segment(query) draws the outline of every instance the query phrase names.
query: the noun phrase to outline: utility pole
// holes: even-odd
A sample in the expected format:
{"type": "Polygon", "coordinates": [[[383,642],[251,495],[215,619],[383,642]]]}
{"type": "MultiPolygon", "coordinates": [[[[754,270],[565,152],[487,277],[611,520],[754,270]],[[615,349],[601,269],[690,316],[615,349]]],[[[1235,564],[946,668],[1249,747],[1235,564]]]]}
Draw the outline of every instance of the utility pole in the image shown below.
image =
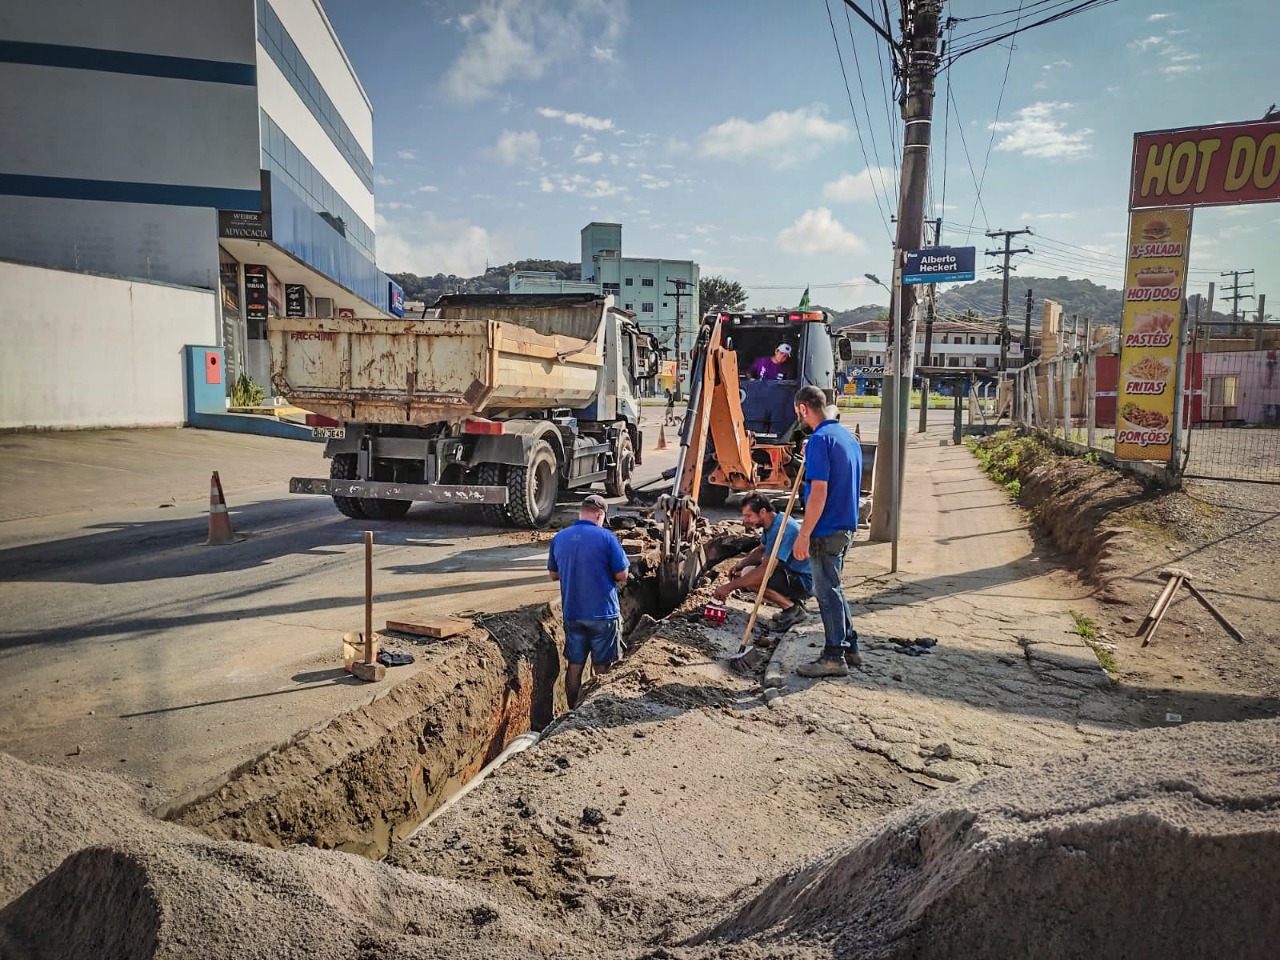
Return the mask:
{"type": "Polygon", "coordinates": [[[924,228],[924,210],[928,173],[935,80],[938,62],[939,17],[942,0],[904,0],[901,19],[903,36],[899,49],[903,64],[905,96],[902,105],[904,138],[897,231],[894,252],[894,296],[898,323],[890,326],[890,336],[897,339],[886,345],[886,362],[894,360],[892,378],[886,369],[878,437],[878,452],[890,451],[889,469],[875,470],[870,538],[878,542],[893,541],[895,570],[906,432],[906,413],[909,406],[914,317],[917,300],[914,288],[900,283],[903,252],[921,248],[924,228]]]}
{"type": "MultiPolygon", "coordinates": [[[[932,340],[936,306],[936,284],[929,284],[926,309],[925,335],[922,366],[932,366],[932,340]]],[[[922,377],[922,385],[918,432],[924,434],[927,430],[929,404],[930,378],[922,377]]],[[[933,246],[940,246],[940,241],[942,226],[942,218],[938,217],[934,222],[934,239],[933,246]]]]}
{"type": "Polygon", "coordinates": [[[1025,302],[1024,338],[1023,347],[1023,363],[1025,365],[1031,361],[1031,345],[1032,339],[1031,328],[1031,324],[1034,301],[1033,294],[1033,290],[1029,288],[1026,293],[1025,302]]]}
{"type": "Polygon", "coordinates": [[[676,378],[673,391],[677,401],[682,400],[682,364],[684,360],[681,339],[682,298],[691,298],[692,294],[684,291],[691,285],[688,280],[668,278],[667,283],[675,285],[675,292],[668,294],[676,300],[676,311],[674,331],[676,362],[676,378]]]}
{"type": "MultiPolygon", "coordinates": [[[[1241,276],[1251,276],[1255,273],[1253,269],[1241,271],[1228,271],[1220,273],[1220,277],[1232,277],[1233,281],[1229,288],[1232,291],[1230,295],[1224,295],[1223,299],[1232,301],[1232,313],[1233,333],[1235,332],[1234,327],[1239,323],[1239,301],[1246,299],[1254,299],[1253,294],[1240,292],[1242,288],[1249,290],[1253,289],[1253,283],[1241,284],[1240,280],[1241,276]]],[[[1224,283],[1224,290],[1228,288],[1224,283]]]]}
{"type": "Polygon", "coordinates": [[[1033,253],[1029,248],[1010,249],[1012,238],[1019,235],[1029,235],[1034,232],[1029,227],[1018,230],[1004,231],[988,231],[985,236],[992,238],[1004,237],[1003,249],[985,251],[987,256],[1003,257],[1002,265],[995,268],[1003,274],[1002,293],[1001,326],[1000,342],[1001,346],[999,368],[1002,372],[1007,369],[1007,348],[1009,340],[1009,286],[1011,266],[1010,261],[1013,255],[1021,253],[1033,253]]]}

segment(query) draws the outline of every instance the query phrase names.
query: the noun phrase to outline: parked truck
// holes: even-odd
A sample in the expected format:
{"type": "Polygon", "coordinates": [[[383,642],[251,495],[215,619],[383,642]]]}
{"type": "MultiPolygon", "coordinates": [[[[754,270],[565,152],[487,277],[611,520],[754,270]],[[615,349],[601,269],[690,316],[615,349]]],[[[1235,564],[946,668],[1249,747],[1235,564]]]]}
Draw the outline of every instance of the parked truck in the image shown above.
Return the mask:
{"type": "Polygon", "coordinates": [[[291,478],[291,493],[330,495],[339,511],[352,518],[391,519],[403,516],[414,502],[477,504],[487,521],[530,528],[546,525],[563,490],[582,490],[600,482],[608,495],[622,495],[643,448],[639,425],[638,384],[657,373],[657,345],[610,296],[576,295],[454,295],[442,297],[419,318],[273,318],[268,322],[274,391],[312,414],[313,434],[326,439],[328,478],[291,478]]]}

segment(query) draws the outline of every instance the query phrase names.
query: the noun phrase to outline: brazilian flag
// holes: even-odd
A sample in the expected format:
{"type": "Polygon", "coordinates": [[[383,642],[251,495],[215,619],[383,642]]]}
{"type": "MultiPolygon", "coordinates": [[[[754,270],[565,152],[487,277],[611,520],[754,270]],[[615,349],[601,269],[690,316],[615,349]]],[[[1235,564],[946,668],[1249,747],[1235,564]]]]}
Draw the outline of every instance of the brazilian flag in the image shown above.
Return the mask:
{"type": "Polygon", "coordinates": [[[807,310],[810,305],[810,291],[808,287],[806,287],[797,309],[800,310],[807,310]]]}

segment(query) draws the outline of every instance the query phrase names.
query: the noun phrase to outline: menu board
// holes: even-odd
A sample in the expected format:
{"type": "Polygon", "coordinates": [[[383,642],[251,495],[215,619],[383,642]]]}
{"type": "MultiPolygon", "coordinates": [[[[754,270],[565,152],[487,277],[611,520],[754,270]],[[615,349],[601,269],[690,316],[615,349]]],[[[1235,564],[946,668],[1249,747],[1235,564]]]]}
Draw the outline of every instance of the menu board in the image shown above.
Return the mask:
{"type": "Polygon", "coordinates": [[[1171,458],[1175,403],[1175,376],[1182,329],[1182,310],[1188,259],[1191,222],[1191,208],[1170,208],[1131,212],[1121,333],[1120,368],[1116,431],[1116,458],[1123,460],[1167,461],[1171,458]]]}

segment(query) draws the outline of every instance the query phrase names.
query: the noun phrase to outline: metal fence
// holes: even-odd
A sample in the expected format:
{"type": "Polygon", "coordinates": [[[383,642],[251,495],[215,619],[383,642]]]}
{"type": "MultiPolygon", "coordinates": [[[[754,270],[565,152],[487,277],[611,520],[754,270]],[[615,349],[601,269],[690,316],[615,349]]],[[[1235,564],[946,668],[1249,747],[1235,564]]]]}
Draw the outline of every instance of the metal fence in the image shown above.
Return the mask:
{"type": "Polygon", "coordinates": [[[1187,405],[1184,460],[1184,475],[1189,477],[1280,482],[1280,324],[1215,322],[1197,324],[1188,359],[1192,382],[1187,405]]]}
{"type": "MultiPolygon", "coordinates": [[[[1280,484],[1280,323],[1191,323],[1186,336],[1185,377],[1176,408],[1181,410],[1181,442],[1173,463],[1155,465],[1172,476],[1280,484]]],[[[1060,334],[1057,352],[1006,374],[992,413],[1009,416],[1015,424],[1055,440],[1080,453],[1094,452],[1104,459],[1114,459],[1119,361],[1116,335],[1095,341],[1088,331],[1083,338],[1060,334]]],[[[1153,465],[1134,468],[1150,474],[1153,465]]]]}

